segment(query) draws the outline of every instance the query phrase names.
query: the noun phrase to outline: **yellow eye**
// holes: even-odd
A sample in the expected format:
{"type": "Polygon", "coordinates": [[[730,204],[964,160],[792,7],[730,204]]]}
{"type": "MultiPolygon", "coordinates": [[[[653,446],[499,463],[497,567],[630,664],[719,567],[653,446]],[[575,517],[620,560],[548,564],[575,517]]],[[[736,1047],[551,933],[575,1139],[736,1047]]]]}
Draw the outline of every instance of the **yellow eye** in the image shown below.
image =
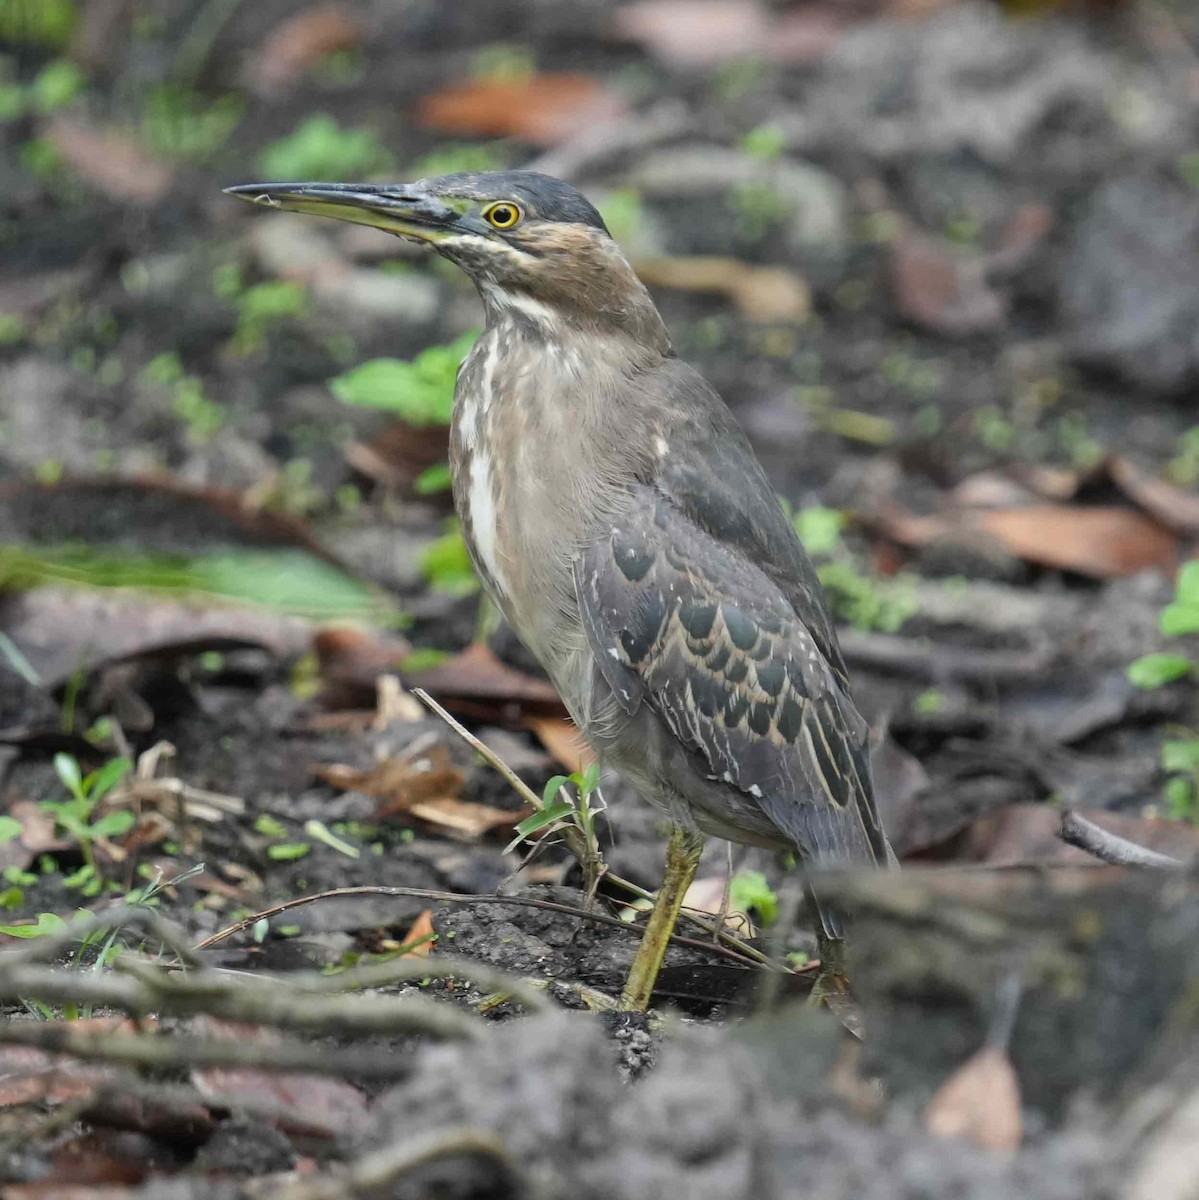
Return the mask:
{"type": "Polygon", "coordinates": [[[519,223],[523,215],[520,208],[516,204],[509,202],[499,202],[492,205],[484,211],[483,216],[494,228],[501,230],[509,230],[519,223]]]}

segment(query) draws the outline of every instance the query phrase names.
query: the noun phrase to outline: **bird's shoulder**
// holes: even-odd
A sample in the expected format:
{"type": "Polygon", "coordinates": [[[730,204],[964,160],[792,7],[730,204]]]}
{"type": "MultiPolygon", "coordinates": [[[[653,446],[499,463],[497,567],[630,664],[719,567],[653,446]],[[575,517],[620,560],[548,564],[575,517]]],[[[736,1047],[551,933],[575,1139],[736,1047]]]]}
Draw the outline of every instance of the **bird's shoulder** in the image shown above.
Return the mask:
{"type": "Polygon", "coordinates": [[[654,373],[647,389],[659,398],[655,408],[658,431],[647,483],[667,498],[688,520],[730,552],[763,572],[781,591],[838,678],[848,687],[844,663],[817,573],[743,431],[724,400],[698,370],[678,358],[666,360],[654,373]]]}

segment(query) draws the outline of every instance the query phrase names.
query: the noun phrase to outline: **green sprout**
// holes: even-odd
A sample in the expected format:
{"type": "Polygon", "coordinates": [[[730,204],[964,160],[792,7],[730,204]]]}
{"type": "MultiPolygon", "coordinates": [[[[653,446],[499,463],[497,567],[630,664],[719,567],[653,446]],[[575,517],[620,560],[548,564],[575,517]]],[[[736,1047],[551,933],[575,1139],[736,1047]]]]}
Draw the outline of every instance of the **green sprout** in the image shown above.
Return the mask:
{"type": "Polygon", "coordinates": [[[347,404],[386,411],[413,426],[445,425],[449,423],[452,411],[455,385],[459,366],[474,345],[480,333],[472,329],[447,344],[428,347],[410,360],[383,358],[368,361],[330,381],[330,387],[336,397],[347,404]]]}
{"type": "Polygon", "coordinates": [[[268,145],[259,157],[259,167],[266,177],[276,179],[341,179],[383,172],[391,167],[391,158],[372,129],[343,128],[328,114],[317,114],[308,118],[290,134],[268,145]]]}
{"type": "Polygon", "coordinates": [[[67,886],[78,886],[84,895],[97,895],[103,886],[94,852],[94,844],[98,839],[119,836],[131,829],[136,818],[130,810],[118,810],[96,817],[95,810],[98,804],[119,785],[132,768],[129,758],[117,757],[90,774],[83,776],[78,760],[72,755],[60,753],[55,755],[53,763],[56,774],[68,793],[68,799],[61,801],[43,801],[40,807],[54,817],[56,825],[77,842],[84,860],[84,867],[63,881],[67,886]]]}

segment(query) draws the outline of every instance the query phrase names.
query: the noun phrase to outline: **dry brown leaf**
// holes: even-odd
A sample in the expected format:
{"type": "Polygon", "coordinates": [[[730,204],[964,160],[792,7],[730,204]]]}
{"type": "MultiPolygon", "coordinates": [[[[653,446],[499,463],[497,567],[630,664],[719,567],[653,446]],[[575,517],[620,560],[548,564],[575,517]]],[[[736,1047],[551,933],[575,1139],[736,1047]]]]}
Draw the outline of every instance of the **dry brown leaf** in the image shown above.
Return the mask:
{"type": "Polygon", "coordinates": [[[126,134],[114,128],[100,126],[75,116],[58,115],[51,121],[45,131],[45,136],[62,157],[73,173],[114,200],[149,205],[160,201],[172,185],[175,173],[169,165],[151,156],[126,134]]]}
{"type": "Polygon", "coordinates": [[[924,1114],[925,1126],[934,1136],[967,1140],[983,1148],[999,1152],[1012,1152],[1019,1147],[1023,1131],[1019,1083],[1008,1056],[1002,1049],[986,1046],[969,1059],[943,1083],[931,1100],[924,1114]]]}
{"type": "Polygon", "coordinates": [[[958,250],[939,240],[906,230],[891,241],[888,266],[892,290],[898,310],[905,319],[934,332],[951,336],[960,336],[998,329],[1005,319],[1006,307],[1002,299],[989,285],[986,278],[987,260],[983,255],[958,250]]]}
{"type": "Polygon", "coordinates": [[[761,267],[723,256],[681,256],[638,259],[634,265],[639,277],[649,285],[694,292],[710,292],[727,296],[747,319],[763,323],[801,323],[810,314],[811,298],[806,282],[793,272],[782,268],[761,267]]]}
{"type": "Polygon", "coordinates": [[[1005,510],[971,511],[921,516],[893,507],[873,518],[877,529],[903,546],[920,547],[937,542],[988,542],[1029,563],[1100,579],[1126,576],[1151,568],[1171,571],[1178,566],[1179,546],[1176,536],[1150,517],[1129,508],[1045,504],[1005,510]]]}
{"type": "Polygon", "coordinates": [[[457,799],[465,783],[465,773],[451,763],[448,749],[443,744],[416,758],[390,757],[365,770],[342,764],[315,764],[310,768],[313,775],[341,790],[362,792],[380,801],[375,816],[380,817],[409,813],[416,804],[438,799],[457,799]]]}
{"type": "Polygon", "coordinates": [[[421,942],[399,957],[406,958],[420,958],[427,957],[433,949],[433,943],[432,938],[435,934],[432,918],[432,909],[424,909],[415,919],[402,940],[402,944],[421,942]]]}
{"type": "Polygon", "coordinates": [[[1178,560],[1177,538],[1155,521],[1130,509],[1045,505],[980,514],[978,519],[983,529],[1018,557],[1034,563],[1099,578],[1129,575],[1150,568],[1174,569],[1178,560]]]}
{"type": "Polygon", "coordinates": [[[599,81],[587,75],[566,72],[537,74],[521,78],[484,78],[469,80],[423,98],[417,108],[417,124],[446,132],[474,136],[516,137],[539,145],[552,146],[573,135],[624,115],[626,107],[622,99],[599,81]]]}
{"type": "Polygon", "coordinates": [[[399,634],[347,625],[328,625],[317,630],[312,640],[323,685],[320,697],[322,704],[328,708],[353,708],[365,705],[377,699],[379,676],[395,673],[411,652],[411,645],[399,634]]]}
{"type": "Polygon", "coordinates": [[[1105,463],[1108,475],[1127,497],[1168,528],[1186,537],[1199,537],[1199,495],[1162,479],[1148,475],[1128,459],[1118,455],[1110,455],[1105,463]]]}
{"type": "Polygon", "coordinates": [[[528,807],[515,811],[497,809],[483,804],[444,797],[440,797],[410,805],[408,814],[453,837],[474,842],[497,828],[510,828],[532,812],[528,807]]]}
{"type": "Polygon", "coordinates": [[[730,61],[757,58],[792,64],[811,62],[822,56],[839,39],[845,24],[844,16],[828,7],[807,6],[779,13],[768,12],[764,6],[744,0],[646,0],[619,8],[614,15],[616,31],[621,36],[640,45],[665,63],[682,67],[711,66],[730,61]]]}
{"type": "Polygon", "coordinates": [[[424,671],[403,674],[405,686],[424,689],[449,707],[493,720],[515,721],[521,714],[562,715],[564,707],[554,688],[546,681],[523,673],[502,663],[486,645],[476,643],[439,665],[424,671]]]}
{"type": "Polygon", "coordinates": [[[556,761],[569,773],[582,772],[595,760],[595,753],[585,740],[575,724],[569,718],[531,717],[525,723],[556,761]]]}
{"type": "MultiPolygon", "coordinates": [[[[725,874],[695,879],[684,894],[683,907],[693,911],[718,916],[725,906],[729,881],[725,874]]],[[[751,938],[755,936],[755,929],[749,916],[745,911],[729,909],[725,912],[724,926],[738,935],[751,938]]]]}
{"type": "Polygon", "coordinates": [[[245,73],[247,88],[262,93],[278,92],[296,81],[306,72],[331,54],[357,48],[363,41],[363,28],[355,15],[346,5],[330,3],[307,8],[281,22],[270,31],[245,73]]]}

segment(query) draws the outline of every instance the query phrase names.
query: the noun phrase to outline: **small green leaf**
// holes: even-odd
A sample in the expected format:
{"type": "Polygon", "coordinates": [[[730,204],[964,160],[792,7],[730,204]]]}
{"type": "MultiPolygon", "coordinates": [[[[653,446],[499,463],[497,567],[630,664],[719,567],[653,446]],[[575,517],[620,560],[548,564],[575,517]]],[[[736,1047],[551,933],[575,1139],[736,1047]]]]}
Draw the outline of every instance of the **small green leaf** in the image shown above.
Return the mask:
{"type": "Polygon", "coordinates": [[[303,829],[308,836],[323,843],[344,856],[355,859],[360,858],[360,850],[351,844],[337,837],[321,822],[313,818],[305,822],[303,829]]]}
{"type": "Polygon", "coordinates": [[[129,831],[135,823],[135,816],[132,812],[124,810],[107,813],[89,826],[89,831],[92,836],[109,838],[119,836],[129,831]]]}
{"type": "Polygon", "coordinates": [[[111,760],[88,776],[84,786],[89,797],[94,801],[98,801],[110,792],[132,769],[133,763],[126,757],[119,757],[111,760]]]}
{"type": "Polygon", "coordinates": [[[572,804],[560,802],[541,809],[524,819],[515,826],[516,836],[504,851],[509,851],[530,835],[571,816],[575,812],[572,804]]]}
{"type": "Polygon", "coordinates": [[[82,776],[78,761],[74,756],[64,753],[56,753],[53,760],[54,769],[60,780],[69,792],[78,799],[85,796],[82,776]]]}
{"type": "Polygon", "coordinates": [[[55,914],[47,912],[39,913],[36,923],[7,926],[0,926],[0,932],[13,937],[25,939],[32,939],[55,933],[62,929],[66,924],[62,918],[55,914]]]}
{"type": "Polygon", "coordinates": [[[814,557],[826,556],[832,553],[840,543],[844,517],[840,511],[820,506],[804,507],[794,515],[793,524],[806,551],[814,557]]]}
{"type": "Polygon", "coordinates": [[[268,847],[267,852],[268,857],[277,861],[292,861],[302,858],[311,852],[311,845],[307,843],[283,843],[268,847]]]}
{"type": "Polygon", "coordinates": [[[451,476],[449,464],[435,464],[422,472],[413,483],[413,489],[416,494],[424,496],[446,492],[451,486],[451,476]]]}
{"type": "Polygon", "coordinates": [[[268,813],[258,815],[253,827],[255,832],[266,836],[278,838],[286,835],[286,827],[279,821],[268,813]]]}
{"type": "Polygon", "coordinates": [[[1199,739],[1187,739],[1185,740],[1168,740],[1163,743],[1161,757],[1162,768],[1169,773],[1193,773],[1199,771],[1199,739]]]}
{"type": "Polygon", "coordinates": [[[23,829],[21,822],[7,815],[0,815],[0,844],[12,841],[19,837],[23,829]]]}
{"type": "Polygon", "coordinates": [[[1176,585],[1176,601],[1182,604],[1199,606],[1199,558],[1188,561],[1180,570],[1176,585]]]}
{"type": "Polygon", "coordinates": [[[758,871],[749,870],[740,872],[732,878],[730,885],[730,903],[733,909],[741,911],[755,910],[764,925],[769,925],[776,919],[778,911],[778,900],[764,874],[758,871]]]}
{"type": "Polygon", "coordinates": [[[1162,611],[1159,618],[1159,627],[1166,636],[1177,636],[1199,632],[1199,602],[1178,602],[1167,605],[1162,611]]]}
{"type": "Polygon", "coordinates": [[[545,807],[552,804],[559,791],[569,780],[566,775],[555,775],[548,780],[543,790],[542,798],[542,802],[545,807]]]}
{"type": "Polygon", "coordinates": [[[1147,690],[1157,688],[1185,677],[1192,671],[1192,662],[1183,655],[1160,653],[1153,653],[1138,658],[1127,667],[1126,672],[1127,677],[1134,686],[1147,690]]]}

